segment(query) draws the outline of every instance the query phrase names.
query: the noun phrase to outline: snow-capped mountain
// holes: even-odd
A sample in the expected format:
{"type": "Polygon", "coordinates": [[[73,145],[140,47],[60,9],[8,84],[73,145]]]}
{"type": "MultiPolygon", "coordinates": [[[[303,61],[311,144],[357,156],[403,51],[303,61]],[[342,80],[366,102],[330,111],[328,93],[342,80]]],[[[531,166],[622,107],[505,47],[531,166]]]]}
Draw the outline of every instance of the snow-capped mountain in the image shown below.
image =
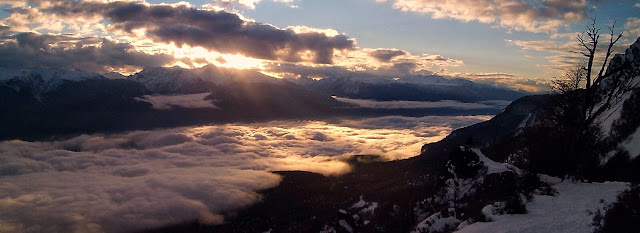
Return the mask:
{"type": "Polygon", "coordinates": [[[216,85],[212,82],[207,82],[199,75],[194,72],[177,67],[166,68],[162,67],[153,67],[151,68],[146,68],[139,72],[128,77],[128,79],[142,84],[149,90],[155,93],[167,94],[176,93],[184,93],[186,94],[208,92],[216,85]]]}
{"type": "Polygon", "coordinates": [[[476,83],[463,79],[451,79],[435,75],[428,76],[410,76],[394,78],[389,77],[369,76],[331,77],[318,80],[307,78],[287,78],[286,80],[308,88],[317,92],[346,98],[363,99],[368,99],[382,101],[400,100],[413,101],[428,101],[455,100],[465,102],[471,102],[487,100],[514,100],[525,95],[526,93],[503,88],[495,87],[489,85],[476,83]]]}
{"type": "Polygon", "coordinates": [[[53,91],[60,87],[65,81],[69,81],[76,82],[86,80],[104,79],[104,77],[98,74],[80,71],[74,71],[57,68],[42,68],[38,67],[34,68],[12,68],[0,67],[0,86],[4,86],[17,91],[24,89],[28,89],[34,96],[39,97],[43,94],[53,91]]]}
{"type": "Polygon", "coordinates": [[[37,137],[59,134],[120,130],[129,130],[154,127],[164,127],[222,122],[264,120],[299,117],[315,117],[336,114],[342,104],[328,96],[316,93],[291,83],[269,77],[253,71],[243,71],[213,67],[208,67],[192,70],[173,67],[175,68],[148,68],[134,75],[125,77],[110,73],[108,78],[98,74],[47,68],[15,69],[1,68],[0,91],[0,120],[13,123],[0,125],[0,138],[5,139],[37,137]]]}
{"type": "Polygon", "coordinates": [[[275,79],[254,71],[247,71],[210,66],[206,66],[198,69],[185,69],[178,67],[172,67],[168,68],[162,67],[152,67],[146,68],[139,72],[128,77],[128,79],[143,84],[146,88],[155,93],[170,94],[184,93],[184,94],[210,92],[215,86],[222,85],[228,85],[234,83],[267,83],[276,81],[275,79]]]}

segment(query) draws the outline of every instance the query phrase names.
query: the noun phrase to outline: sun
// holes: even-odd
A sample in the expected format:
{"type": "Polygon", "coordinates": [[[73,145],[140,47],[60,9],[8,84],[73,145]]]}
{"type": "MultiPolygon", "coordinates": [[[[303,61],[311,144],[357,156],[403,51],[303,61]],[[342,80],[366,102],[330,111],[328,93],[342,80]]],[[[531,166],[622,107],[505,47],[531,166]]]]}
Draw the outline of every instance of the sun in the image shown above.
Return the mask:
{"type": "Polygon", "coordinates": [[[199,46],[194,47],[186,45],[181,46],[177,46],[174,44],[169,44],[163,47],[168,53],[173,55],[176,61],[176,62],[170,66],[176,65],[185,68],[200,68],[209,65],[213,65],[221,67],[240,69],[256,69],[260,70],[265,68],[264,67],[269,62],[261,59],[252,58],[239,54],[227,54],[214,51],[211,51],[199,46]]]}

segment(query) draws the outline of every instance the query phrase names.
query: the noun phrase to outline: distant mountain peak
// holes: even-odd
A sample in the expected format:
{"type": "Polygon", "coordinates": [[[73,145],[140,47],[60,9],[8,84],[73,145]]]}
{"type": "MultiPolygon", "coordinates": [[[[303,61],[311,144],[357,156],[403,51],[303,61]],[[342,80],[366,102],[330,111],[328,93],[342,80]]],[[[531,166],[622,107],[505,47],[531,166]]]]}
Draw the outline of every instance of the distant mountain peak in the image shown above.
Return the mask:
{"type": "Polygon", "coordinates": [[[95,79],[101,79],[105,78],[101,74],[79,71],[75,71],[58,68],[44,68],[40,67],[30,68],[14,68],[0,67],[0,86],[6,86],[18,92],[25,89],[30,90],[35,97],[39,98],[42,94],[50,92],[55,90],[59,87],[66,81],[78,82],[81,81],[95,79]]]}
{"type": "Polygon", "coordinates": [[[137,73],[128,77],[128,79],[141,83],[149,90],[156,93],[183,93],[187,94],[200,93],[210,91],[216,86],[237,83],[260,83],[277,82],[278,80],[255,71],[251,70],[243,70],[228,68],[218,67],[211,65],[200,68],[192,69],[181,68],[176,66],[172,67],[148,67],[137,73]]]}

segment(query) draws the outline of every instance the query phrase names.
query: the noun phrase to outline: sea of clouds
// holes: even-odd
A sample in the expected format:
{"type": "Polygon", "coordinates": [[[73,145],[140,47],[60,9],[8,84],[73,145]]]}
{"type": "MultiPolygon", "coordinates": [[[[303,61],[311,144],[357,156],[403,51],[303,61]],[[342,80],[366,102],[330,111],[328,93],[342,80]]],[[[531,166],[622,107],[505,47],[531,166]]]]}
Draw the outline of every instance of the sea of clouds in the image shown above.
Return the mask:
{"type": "Polygon", "coordinates": [[[355,120],[313,121],[280,121],[241,125],[235,124],[188,127],[109,134],[82,135],[65,140],[33,142],[16,140],[0,142],[0,232],[126,232],[178,223],[197,219],[205,223],[215,224],[224,222],[222,214],[253,204],[261,198],[258,191],[276,186],[282,180],[278,175],[268,172],[279,170],[304,170],[329,175],[340,175],[350,171],[350,167],[345,161],[356,154],[375,154],[390,160],[412,157],[418,154],[423,144],[440,140],[456,128],[487,120],[488,116],[431,116],[419,118],[386,117],[355,120]]]}

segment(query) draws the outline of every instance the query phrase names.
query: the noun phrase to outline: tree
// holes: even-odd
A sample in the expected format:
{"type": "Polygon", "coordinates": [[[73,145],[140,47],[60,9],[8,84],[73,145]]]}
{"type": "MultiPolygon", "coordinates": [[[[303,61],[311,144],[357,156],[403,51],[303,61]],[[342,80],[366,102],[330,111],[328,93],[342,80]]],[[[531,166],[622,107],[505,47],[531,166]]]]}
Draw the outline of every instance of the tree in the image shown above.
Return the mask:
{"type": "MultiPolygon", "coordinates": [[[[618,59],[615,64],[610,64],[615,45],[623,37],[622,33],[615,34],[615,22],[609,27],[608,44],[605,44],[606,52],[601,55],[600,51],[601,29],[596,26],[596,20],[592,19],[584,34],[579,35],[576,39],[584,50],[578,53],[584,56],[585,60],[565,72],[560,78],[556,78],[552,83],[552,87],[556,94],[547,108],[546,115],[542,125],[534,135],[550,134],[549,139],[542,142],[550,144],[547,151],[543,150],[538,152],[548,152],[553,149],[553,154],[560,156],[567,173],[586,176],[599,166],[600,160],[605,148],[599,123],[607,117],[602,115],[633,88],[637,87],[638,83],[634,83],[633,79],[638,73],[637,58],[632,62],[622,59],[618,59]]],[[[544,158],[552,155],[539,155],[544,158]]]]}
{"type": "MultiPolygon", "coordinates": [[[[621,70],[628,68],[628,65],[623,65],[614,69],[606,70],[608,64],[615,44],[623,37],[623,32],[615,34],[615,21],[609,29],[609,42],[607,46],[605,55],[597,74],[593,75],[593,70],[596,57],[598,51],[598,46],[601,34],[600,33],[601,29],[596,26],[596,20],[592,18],[592,23],[588,26],[584,34],[579,35],[577,39],[579,43],[586,51],[579,52],[587,58],[585,64],[582,69],[586,73],[579,73],[584,75],[584,79],[586,82],[584,96],[583,95],[584,103],[580,112],[581,114],[579,121],[583,126],[584,131],[591,125],[596,122],[600,115],[610,107],[611,103],[618,95],[608,94],[610,95],[598,96],[597,92],[604,81],[610,79],[614,79],[621,70]]],[[[609,82],[615,85],[607,87],[613,91],[625,84],[620,82],[609,82]]]]}
{"type": "Polygon", "coordinates": [[[561,78],[554,77],[551,86],[554,91],[558,94],[567,94],[576,90],[580,88],[580,83],[584,81],[586,76],[586,71],[584,68],[586,65],[586,61],[583,61],[578,64],[573,66],[565,71],[561,78]]]}

